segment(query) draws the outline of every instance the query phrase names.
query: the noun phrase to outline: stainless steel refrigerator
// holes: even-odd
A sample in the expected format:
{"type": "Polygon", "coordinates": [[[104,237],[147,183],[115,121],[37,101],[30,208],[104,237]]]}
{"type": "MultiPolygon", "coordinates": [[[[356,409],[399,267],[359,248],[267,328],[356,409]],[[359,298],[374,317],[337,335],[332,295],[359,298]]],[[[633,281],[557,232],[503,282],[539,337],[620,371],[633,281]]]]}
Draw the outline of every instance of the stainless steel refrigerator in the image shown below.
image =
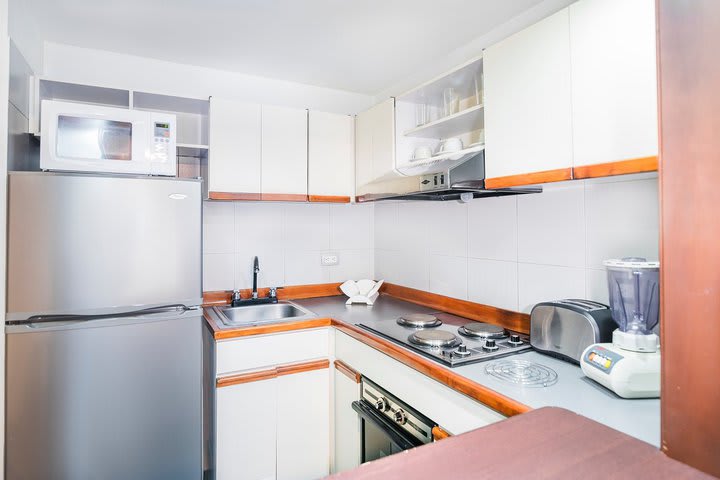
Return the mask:
{"type": "Polygon", "coordinates": [[[200,479],[203,474],[203,345],[201,265],[201,186],[198,181],[139,177],[127,178],[73,174],[16,172],[9,174],[7,311],[6,330],[6,479],[200,479]]]}

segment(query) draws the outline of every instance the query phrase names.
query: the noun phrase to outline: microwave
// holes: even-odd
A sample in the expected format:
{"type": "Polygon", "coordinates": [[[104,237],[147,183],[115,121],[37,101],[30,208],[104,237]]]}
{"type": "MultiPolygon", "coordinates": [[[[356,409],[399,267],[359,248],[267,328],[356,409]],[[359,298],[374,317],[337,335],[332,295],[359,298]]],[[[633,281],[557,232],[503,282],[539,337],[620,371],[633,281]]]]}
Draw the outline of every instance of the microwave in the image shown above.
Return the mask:
{"type": "Polygon", "coordinates": [[[90,172],[176,176],[177,172],[176,143],[176,118],[173,114],[50,100],[43,100],[41,106],[41,123],[40,168],[44,170],[74,172],[90,172]]]}

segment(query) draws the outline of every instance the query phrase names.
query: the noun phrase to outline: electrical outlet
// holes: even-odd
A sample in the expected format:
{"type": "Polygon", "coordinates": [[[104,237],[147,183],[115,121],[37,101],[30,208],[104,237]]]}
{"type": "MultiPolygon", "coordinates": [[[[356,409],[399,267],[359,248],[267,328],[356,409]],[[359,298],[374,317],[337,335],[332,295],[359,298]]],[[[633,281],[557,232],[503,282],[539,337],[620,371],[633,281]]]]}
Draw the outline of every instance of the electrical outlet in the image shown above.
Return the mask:
{"type": "Polygon", "coordinates": [[[336,254],[322,254],[321,257],[321,265],[328,266],[333,266],[338,264],[339,262],[339,256],[336,254]]]}

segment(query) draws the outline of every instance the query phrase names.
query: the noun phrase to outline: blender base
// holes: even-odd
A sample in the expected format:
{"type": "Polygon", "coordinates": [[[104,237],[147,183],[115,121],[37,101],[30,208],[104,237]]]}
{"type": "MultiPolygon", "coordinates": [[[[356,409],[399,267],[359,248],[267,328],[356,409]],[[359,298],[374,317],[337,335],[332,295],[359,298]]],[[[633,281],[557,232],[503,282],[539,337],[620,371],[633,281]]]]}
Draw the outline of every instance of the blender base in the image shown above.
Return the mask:
{"type": "Polygon", "coordinates": [[[660,370],[661,366],[659,350],[654,352],[640,352],[624,350],[613,344],[607,343],[605,344],[594,344],[585,349],[582,355],[580,364],[584,374],[595,381],[624,398],[660,398],[660,370]]]}

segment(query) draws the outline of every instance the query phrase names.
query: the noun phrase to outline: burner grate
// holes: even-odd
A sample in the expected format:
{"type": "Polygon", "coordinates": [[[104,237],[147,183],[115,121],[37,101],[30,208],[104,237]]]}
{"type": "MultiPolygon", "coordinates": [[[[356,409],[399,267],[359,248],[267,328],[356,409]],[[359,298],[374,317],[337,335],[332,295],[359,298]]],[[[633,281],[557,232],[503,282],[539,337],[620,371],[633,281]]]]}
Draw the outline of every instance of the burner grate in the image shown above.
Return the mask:
{"type": "Polygon", "coordinates": [[[557,373],[553,370],[543,365],[523,360],[511,359],[506,359],[493,362],[487,364],[485,370],[487,374],[504,381],[528,387],[547,387],[556,383],[558,379],[557,373]]]}

